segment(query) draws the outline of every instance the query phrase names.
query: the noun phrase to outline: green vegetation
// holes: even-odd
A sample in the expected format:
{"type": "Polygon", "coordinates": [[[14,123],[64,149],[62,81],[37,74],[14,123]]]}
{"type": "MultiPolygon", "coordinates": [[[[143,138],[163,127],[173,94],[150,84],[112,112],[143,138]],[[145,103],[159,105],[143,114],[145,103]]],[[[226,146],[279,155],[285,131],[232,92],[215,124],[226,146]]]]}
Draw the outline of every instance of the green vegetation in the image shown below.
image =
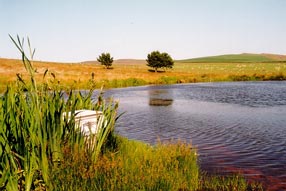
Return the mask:
{"type": "Polygon", "coordinates": [[[85,153],[72,153],[69,148],[64,148],[65,158],[63,164],[54,170],[52,180],[56,186],[56,190],[120,190],[124,191],[135,190],[148,190],[153,191],[165,190],[163,191],[184,190],[188,191],[221,190],[230,191],[237,190],[241,191],[252,190],[262,190],[261,185],[255,184],[248,184],[241,176],[237,175],[228,177],[208,176],[200,173],[197,162],[196,150],[188,144],[182,142],[168,143],[159,143],[155,146],[151,146],[138,141],[128,140],[122,137],[116,136],[105,150],[96,163],[91,163],[85,153]]]}
{"type": "Polygon", "coordinates": [[[182,60],[178,60],[178,62],[198,63],[251,63],[258,62],[256,63],[269,62],[277,62],[286,61],[286,56],[281,55],[261,54],[249,54],[246,53],[242,54],[237,54],[221,55],[217,56],[203,57],[190,59],[182,60]]]}
{"type": "MultiPolygon", "coordinates": [[[[53,174],[53,170],[62,164],[64,159],[64,154],[61,147],[70,147],[72,154],[81,151],[86,153],[89,161],[96,163],[103,147],[113,134],[116,117],[117,104],[111,103],[107,105],[100,97],[96,103],[91,99],[92,94],[92,90],[86,94],[72,90],[65,92],[61,89],[53,79],[54,75],[47,70],[44,76],[46,83],[38,85],[35,79],[36,70],[33,65],[24,52],[23,41],[18,37],[16,42],[11,36],[11,38],[22,55],[22,61],[29,75],[29,83],[19,75],[16,84],[8,86],[5,92],[1,97],[0,104],[0,189],[15,191],[16,190],[33,190],[41,188],[52,191],[55,186],[51,178],[53,174]],[[84,135],[79,129],[75,129],[75,118],[77,109],[86,109],[99,110],[103,111],[105,123],[98,123],[98,133],[87,138],[84,135]],[[71,112],[70,118],[63,116],[63,112],[71,112]]],[[[32,59],[34,52],[30,47],[29,39],[28,42],[32,59]]]]}
{"type": "Polygon", "coordinates": [[[107,68],[107,69],[111,67],[113,62],[113,57],[110,56],[110,53],[102,53],[97,59],[98,63],[99,62],[107,68]]]}
{"type": "Polygon", "coordinates": [[[174,68],[174,72],[177,72],[185,70],[190,75],[184,75],[176,77],[181,83],[190,82],[208,82],[231,81],[256,81],[279,80],[286,80],[286,63],[279,62],[277,63],[176,63],[176,67],[174,68]]]}
{"type": "Polygon", "coordinates": [[[263,189],[262,185],[257,183],[248,183],[239,175],[235,175],[227,177],[211,176],[204,175],[206,176],[202,176],[202,184],[200,189],[198,190],[203,191],[242,191],[240,190],[248,191],[262,191],[263,189]]]}
{"type": "Polygon", "coordinates": [[[195,151],[187,144],[180,143],[172,144],[159,144],[153,147],[143,143],[129,140],[117,136],[116,141],[118,147],[113,147],[113,150],[105,150],[105,152],[96,163],[92,164],[88,162],[88,159],[78,154],[68,153],[67,157],[63,165],[55,171],[54,182],[58,182],[59,189],[68,190],[153,190],[197,190],[199,187],[199,171],[196,159],[195,151]],[[91,165],[88,170],[84,167],[91,165]],[[69,156],[73,156],[74,158],[68,157],[69,156]]]}
{"type": "MultiPolygon", "coordinates": [[[[249,185],[241,176],[223,177],[208,177],[200,172],[197,162],[196,149],[190,145],[182,142],[170,143],[158,143],[155,147],[140,142],[128,140],[114,134],[114,125],[116,121],[118,104],[111,101],[107,105],[100,95],[96,100],[92,99],[94,83],[93,79],[90,80],[91,90],[85,94],[73,89],[64,90],[53,72],[45,70],[42,83],[37,83],[37,72],[32,61],[28,59],[24,51],[23,43],[18,36],[17,41],[12,39],[22,55],[22,61],[27,72],[27,76],[17,75],[17,81],[7,86],[5,91],[0,98],[0,189],[9,191],[22,190],[145,190],[246,190],[263,190],[259,185],[249,185]],[[107,123],[101,123],[98,133],[89,137],[84,136],[80,130],[75,128],[75,116],[78,109],[102,110],[107,123]],[[66,112],[72,112],[69,119],[62,114],[66,112]]],[[[34,54],[28,39],[29,48],[32,58],[34,54]]],[[[163,77],[166,82],[175,79],[163,77]]],[[[135,79],[131,79],[132,83],[137,83],[135,79]]]]}
{"type": "Polygon", "coordinates": [[[119,88],[135,86],[140,86],[148,84],[145,80],[141,79],[133,78],[127,78],[129,79],[117,80],[118,79],[109,80],[105,79],[101,85],[103,84],[105,88],[112,88],[114,87],[119,88]]]}
{"type": "Polygon", "coordinates": [[[173,59],[171,57],[168,53],[162,52],[164,53],[160,53],[159,51],[154,51],[147,55],[147,66],[148,66],[155,69],[155,72],[157,72],[158,68],[171,69],[173,67],[174,63],[173,59]]]}

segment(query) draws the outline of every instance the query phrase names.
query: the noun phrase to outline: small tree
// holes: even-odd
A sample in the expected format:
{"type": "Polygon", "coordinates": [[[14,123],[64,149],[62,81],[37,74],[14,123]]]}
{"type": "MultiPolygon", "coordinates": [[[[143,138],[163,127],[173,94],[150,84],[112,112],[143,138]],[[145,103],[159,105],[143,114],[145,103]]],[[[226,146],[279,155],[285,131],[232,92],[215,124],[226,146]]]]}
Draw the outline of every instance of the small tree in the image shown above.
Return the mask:
{"type": "Polygon", "coordinates": [[[147,60],[147,66],[151,67],[155,69],[155,72],[157,72],[158,68],[162,68],[167,69],[172,68],[174,64],[174,62],[170,55],[169,54],[164,52],[162,53],[161,53],[158,51],[154,51],[149,54],[148,53],[147,60]]]}
{"type": "Polygon", "coordinates": [[[107,69],[112,65],[113,61],[113,57],[110,56],[110,53],[102,53],[97,59],[97,61],[101,63],[101,65],[104,65],[107,69]]]}

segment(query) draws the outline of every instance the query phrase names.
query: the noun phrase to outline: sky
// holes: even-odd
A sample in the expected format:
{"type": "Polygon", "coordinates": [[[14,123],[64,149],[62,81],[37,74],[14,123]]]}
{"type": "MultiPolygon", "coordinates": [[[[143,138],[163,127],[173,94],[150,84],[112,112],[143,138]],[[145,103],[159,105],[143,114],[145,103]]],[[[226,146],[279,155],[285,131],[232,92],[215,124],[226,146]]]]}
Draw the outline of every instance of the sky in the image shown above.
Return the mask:
{"type": "Polygon", "coordinates": [[[65,62],[78,62],[94,60],[103,52],[109,52],[116,59],[146,59],[147,54],[155,50],[169,53],[173,59],[183,59],[215,55],[247,53],[265,53],[286,54],[286,0],[0,0],[0,58],[17,58],[21,56],[9,37],[9,34],[15,38],[18,34],[22,39],[29,37],[32,47],[36,49],[34,60],[65,62]]]}

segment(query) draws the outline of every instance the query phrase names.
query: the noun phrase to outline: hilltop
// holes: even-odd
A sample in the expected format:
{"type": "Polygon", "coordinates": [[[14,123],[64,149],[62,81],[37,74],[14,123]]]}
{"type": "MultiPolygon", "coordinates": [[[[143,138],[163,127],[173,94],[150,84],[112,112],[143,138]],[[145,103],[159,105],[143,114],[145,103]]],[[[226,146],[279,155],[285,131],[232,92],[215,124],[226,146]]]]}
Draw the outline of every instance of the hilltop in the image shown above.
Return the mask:
{"type": "Polygon", "coordinates": [[[252,63],[271,62],[286,62],[286,55],[270,54],[262,53],[264,54],[255,54],[247,53],[243,53],[241,54],[230,54],[214,56],[205,57],[193,58],[191,59],[177,60],[177,62],[200,63],[252,63]]]}

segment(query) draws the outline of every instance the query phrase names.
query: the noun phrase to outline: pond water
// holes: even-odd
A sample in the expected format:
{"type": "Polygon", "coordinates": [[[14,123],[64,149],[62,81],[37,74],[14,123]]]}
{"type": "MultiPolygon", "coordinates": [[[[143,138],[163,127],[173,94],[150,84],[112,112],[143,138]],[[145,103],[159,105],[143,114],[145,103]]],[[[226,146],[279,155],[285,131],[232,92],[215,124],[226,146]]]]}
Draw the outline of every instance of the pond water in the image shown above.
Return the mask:
{"type": "Polygon", "coordinates": [[[230,83],[203,83],[163,86],[150,86],[116,89],[108,90],[105,95],[112,96],[115,100],[119,100],[119,112],[125,112],[118,121],[116,128],[118,133],[129,138],[143,141],[147,143],[154,144],[159,141],[175,140],[180,139],[191,143],[198,148],[199,158],[199,162],[201,169],[210,173],[227,174],[235,172],[239,172],[246,176],[248,180],[262,181],[268,190],[286,190],[286,82],[232,82],[230,83]]]}

